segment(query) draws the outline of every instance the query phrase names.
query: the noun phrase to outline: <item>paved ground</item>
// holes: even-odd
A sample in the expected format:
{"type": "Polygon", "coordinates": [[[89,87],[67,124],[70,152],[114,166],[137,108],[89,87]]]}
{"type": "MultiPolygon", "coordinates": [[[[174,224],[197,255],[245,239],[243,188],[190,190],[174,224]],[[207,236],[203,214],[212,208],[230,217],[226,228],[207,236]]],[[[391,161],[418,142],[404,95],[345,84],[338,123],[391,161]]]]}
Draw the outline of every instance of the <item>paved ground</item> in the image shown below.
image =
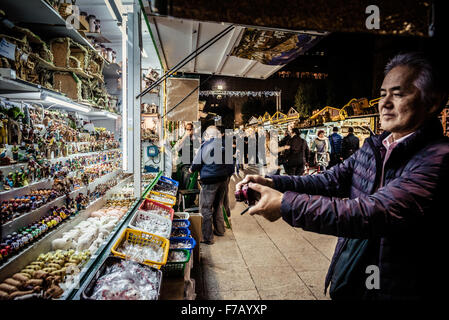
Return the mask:
{"type": "Polygon", "coordinates": [[[252,300],[313,300],[330,299],[324,295],[324,280],[337,239],[336,237],[321,235],[305,231],[290,226],[281,219],[275,222],[270,222],[262,217],[246,215],[241,216],[240,212],[247,206],[241,203],[235,203],[233,195],[234,186],[239,178],[233,177],[230,187],[231,213],[232,230],[228,229],[224,237],[215,237],[215,245],[201,244],[201,265],[194,268],[195,272],[197,299],[214,300],[231,299],[252,300]]]}

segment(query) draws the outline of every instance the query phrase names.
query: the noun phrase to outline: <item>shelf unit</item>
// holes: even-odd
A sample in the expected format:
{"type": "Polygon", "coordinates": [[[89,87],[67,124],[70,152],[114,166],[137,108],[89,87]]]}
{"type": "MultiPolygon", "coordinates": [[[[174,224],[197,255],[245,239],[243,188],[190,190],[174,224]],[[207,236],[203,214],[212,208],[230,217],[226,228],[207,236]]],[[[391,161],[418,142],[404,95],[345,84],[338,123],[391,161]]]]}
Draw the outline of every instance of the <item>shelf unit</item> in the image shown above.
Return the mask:
{"type": "MultiPolygon", "coordinates": [[[[44,0],[28,0],[24,1],[8,0],[3,0],[0,4],[0,8],[4,10],[8,19],[17,24],[28,28],[33,32],[48,39],[59,37],[68,37],[91,50],[104,61],[103,75],[105,80],[95,75],[88,75],[82,69],[64,68],[56,67],[41,59],[36,55],[33,56],[38,59],[40,66],[46,69],[56,71],[69,71],[81,77],[90,79],[95,78],[104,83],[107,78],[117,79],[122,75],[118,72],[121,68],[117,63],[113,63],[104,58],[94,47],[91,42],[87,39],[87,36],[97,37],[102,42],[109,43],[110,41],[101,34],[79,31],[74,28],[68,28],[65,19],[63,19],[57,10],[44,0]]],[[[19,79],[10,79],[8,84],[0,83],[0,93],[10,93],[14,91],[26,91],[35,92],[43,90],[47,93],[50,92],[66,102],[91,106],[90,101],[72,101],[56,91],[44,88],[39,85],[31,84],[19,79]]],[[[113,96],[120,96],[121,92],[116,90],[110,94],[113,96]]],[[[1,78],[0,82],[4,82],[5,78],[1,78]]],[[[83,5],[89,5],[88,1],[83,5]]]]}
{"type": "MultiPolygon", "coordinates": [[[[62,234],[70,229],[75,225],[88,218],[92,212],[97,210],[105,204],[107,198],[110,194],[115,192],[129,182],[130,176],[121,181],[109,190],[101,197],[90,203],[86,209],[82,210],[76,214],[71,216],[59,224],[52,230],[48,232],[42,237],[38,241],[34,242],[27,248],[11,258],[0,266],[0,282],[21,269],[37,258],[42,253],[48,252],[52,250],[51,243],[54,239],[59,238],[62,234]]],[[[86,188],[82,188],[76,191],[77,192],[86,191],[86,188]]],[[[120,220],[114,228],[118,228],[120,224],[120,220]]],[[[125,214],[121,221],[123,221],[126,216],[125,214]]],[[[110,235],[114,234],[112,231],[110,235]]],[[[95,257],[92,255],[91,259],[95,257]]]]}
{"type": "MultiPolygon", "coordinates": [[[[134,213],[142,202],[145,196],[140,197],[142,198],[137,199],[134,205],[123,218],[123,221],[119,224],[117,224],[114,232],[111,232],[111,236],[108,241],[105,242],[101,248],[99,248],[95,256],[91,258],[88,265],[86,265],[84,274],[80,279],[79,288],[75,288],[64,298],[72,300],[80,300],[82,292],[94,276],[99,267],[100,267],[110,254],[111,253],[111,249],[122,233],[127,227],[134,213]]],[[[146,188],[143,194],[147,194],[154,186],[162,175],[162,171],[161,170],[153,180],[146,188]]]]}
{"type": "MultiPolygon", "coordinates": [[[[62,206],[66,198],[66,194],[36,209],[26,213],[0,226],[2,231],[2,238],[29,224],[37,220],[46,215],[51,207],[58,206],[62,206]]],[[[94,190],[97,185],[104,183],[116,177],[122,170],[118,170],[113,172],[109,173],[98,178],[87,186],[84,186],[78,189],[72,191],[68,194],[72,198],[77,196],[81,192],[85,192],[94,190]]],[[[39,187],[46,188],[51,188],[51,184],[52,180],[48,180],[42,183],[39,187]]]]}
{"type": "Polygon", "coordinates": [[[103,43],[108,43],[112,42],[110,41],[100,33],[94,32],[81,32],[87,37],[91,37],[98,41],[98,42],[103,43]]]}
{"type": "MultiPolygon", "coordinates": [[[[116,151],[120,151],[120,147],[115,149],[105,150],[83,153],[76,153],[65,157],[61,157],[50,159],[48,161],[53,164],[59,162],[63,162],[63,163],[68,160],[72,159],[76,157],[81,157],[95,155],[110,152],[116,151]]],[[[5,176],[10,172],[21,168],[22,167],[27,167],[27,163],[15,163],[17,164],[13,164],[5,166],[0,166],[0,171],[2,171],[5,176]]],[[[6,191],[1,191],[0,194],[0,200],[2,199],[2,195],[9,192],[22,188],[26,188],[27,186],[24,186],[25,187],[16,188],[6,191]]],[[[33,184],[38,182],[34,182],[29,185],[33,184]]]]}
{"type": "Polygon", "coordinates": [[[64,95],[51,89],[45,88],[40,85],[35,84],[19,79],[11,79],[0,76],[0,97],[8,99],[12,101],[34,102],[46,106],[53,106],[71,112],[76,111],[86,115],[107,118],[115,118],[119,115],[109,111],[96,108],[87,102],[77,102],[70,99],[64,95]],[[50,100],[47,100],[49,97],[54,99],[50,100]],[[73,105],[72,107],[66,105],[68,104],[73,105]],[[56,98],[59,102],[54,102],[56,98]]]}
{"type": "Polygon", "coordinates": [[[27,1],[7,0],[2,0],[1,5],[9,19],[16,23],[22,23],[24,24],[35,32],[45,35],[48,37],[68,37],[77,42],[88,47],[96,52],[96,54],[104,60],[107,65],[109,63],[103,56],[96,51],[92,44],[75,29],[73,28],[67,28],[66,22],[55,9],[44,0],[27,1]]]}

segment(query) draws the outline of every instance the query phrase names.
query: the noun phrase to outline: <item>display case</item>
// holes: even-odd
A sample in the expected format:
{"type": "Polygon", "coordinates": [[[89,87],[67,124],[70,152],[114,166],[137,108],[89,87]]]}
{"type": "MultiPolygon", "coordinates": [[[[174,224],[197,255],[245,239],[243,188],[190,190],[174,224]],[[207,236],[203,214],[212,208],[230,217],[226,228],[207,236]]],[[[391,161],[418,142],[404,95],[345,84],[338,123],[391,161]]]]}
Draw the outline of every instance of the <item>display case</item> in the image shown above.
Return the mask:
{"type": "MultiPolygon", "coordinates": [[[[138,1],[125,6],[109,1],[110,9],[105,2],[97,3],[86,0],[77,0],[76,5],[44,0],[8,1],[0,3],[0,14],[3,22],[0,28],[0,38],[5,48],[13,48],[11,54],[4,50],[0,54],[0,151],[0,200],[2,207],[0,278],[1,299],[13,300],[38,299],[76,300],[86,298],[86,292],[117,260],[112,259],[112,249],[117,240],[128,241],[132,231],[124,235],[132,219],[153,194],[170,199],[169,207],[173,215],[177,202],[177,181],[172,180],[171,166],[166,166],[165,125],[165,83],[161,84],[142,97],[136,98],[137,94],[163,74],[161,66],[142,56],[145,51],[154,59],[155,53],[148,26],[138,1]]],[[[184,299],[184,279],[189,279],[193,253],[187,249],[189,254],[171,253],[168,268],[161,266],[160,299],[184,299]]],[[[171,230],[166,240],[168,250],[172,235],[192,237],[192,244],[200,242],[201,216],[189,217],[193,228],[184,230],[171,230]]]]}
{"type": "Polygon", "coordinates": [[[121,27],[123,8],[108,9],[105,2],[98,5],[86,0],[76,0],[76,5],[42,0],[11,1],[0,2],[0,39],[2,48],[0,58],[0,198],[1,205],[0,282],[6,291],[2,290],[2,298],[15,299],[34,298],[65,299],[69,297],[73,288],[85,275],[91,264],[137,204],[130,189],[133,182],[132,175],[123,171],[122,115],[123,109],[122,92],[123,59],[126,63],[126,51],[122,51],[123,35],[121,27]],[[95,225],[99,226],[95,239],[75,241],[74,230],[79,230],[78,239],[95,225]],[[87,12],[102,23],[103,29],[88,30],[87,12]],[[13,291],[7,283],[16,283],[14,277],[28,280],[13,291]],[[35,278],[34,271],[38,271],[39,278],[35,278]]]}
{"type": "MultiPolygon", "coordinates": [[[[67,298],[75,300],[83,299],[83,294],[96,278],[98,273],[106,261],[114,256],[115,249],[130,230],[134,229],[139,232],[133,225],[133,221],[137,210],[152,210],[156,208],[143,205],[150,200],[146,199],[149,193],[165,179],[161,170],[150,183],[144,191],[142,197],[134,203],[128,214],[125,215],[120,223],[111,235],[106,244],[100,248],[97,254],[86,264],[84,276],[80,277],[79,286],[71,291],[67,298]]],[[[184,299],[184,279],[190,279],[190,270],[193,265],[193,259],[190,259],[191,255],[191,250],[185,255],[175,261],[171,260],[176,254],[171,253],[180,249],[170,249],[168,261],[164,262],[161,268],[162,274],[160,299],[184,299]]],[[[192,227],[187,236],[190,240],[191,246],[192,250],[199,238],[198,230],[192,227]]],[[[200,225],[200,216],[187,218],[197,227],[200,225]]],[[[172,236],[176,234],[176,230],[172,230],[171,236],[167,241],[171,243],[172,236]]],[[[155,204],[163,209],[167,206],[160,204],[155,204]]],[[[179,215],[172,221],[186,221],[177,219],[179,215]]],[[[136,258],[128,258],[132,261],[136,258]]],[[[168,206],[166,210],[171,210],[168,206]]],[[[165,219],[162,215],[160,219],[165,219]]],[[[172,219],[166,218],[170,221],[172,219]]]]}

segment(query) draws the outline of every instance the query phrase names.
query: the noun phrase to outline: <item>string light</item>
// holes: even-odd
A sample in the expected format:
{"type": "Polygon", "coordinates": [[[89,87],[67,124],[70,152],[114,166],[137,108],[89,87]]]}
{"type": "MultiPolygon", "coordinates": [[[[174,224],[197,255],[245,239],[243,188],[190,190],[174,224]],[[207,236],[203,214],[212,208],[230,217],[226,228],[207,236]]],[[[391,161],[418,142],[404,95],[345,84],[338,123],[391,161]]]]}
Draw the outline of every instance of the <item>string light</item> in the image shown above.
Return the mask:
{"type": "Polygon", "coordinates": [[[260,97],[264,96],[265,97],[280,96],[281,92],[279,91],[218,91],[210,90],[208,91],[200,91],[199,95],[202,96],[221,96],[242,97],[247,96],[254,97],[260,97]]]}

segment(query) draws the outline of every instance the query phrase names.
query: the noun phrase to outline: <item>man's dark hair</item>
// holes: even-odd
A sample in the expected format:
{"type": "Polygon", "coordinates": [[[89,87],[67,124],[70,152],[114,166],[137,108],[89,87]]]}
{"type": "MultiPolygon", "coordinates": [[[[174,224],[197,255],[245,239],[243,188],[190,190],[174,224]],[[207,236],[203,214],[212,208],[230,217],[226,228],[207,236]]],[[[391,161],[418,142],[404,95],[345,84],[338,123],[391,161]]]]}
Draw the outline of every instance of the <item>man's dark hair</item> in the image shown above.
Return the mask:
{"type": "Polygon", "coordinates": [[[435,104],[439,103],[440,105],[439,112],[443,109],[447,102],[448,96],[448,88],[444,73],[442,70],[442,66],[437,64],[435,60],[431,60],[428,56],[420,52],[411,52],[407,53],[401,53],[392,58],[387,64],[384,71],[385,75],[394,68],[398,66],[407,66],[416,70],[416,78],[413,84],[420,90],[422,102],[427,106],[430,107],[435,104]]]}
{"type": "Polygon", "coordinates": [[[349,127],[348,130],[349,133],[353,133],[354,131],[353,127],[349,127]]]}
{"type": "Polygon", "coordinates": [[[338,130],[338,127],[333,127],[333,132],[338,132],[339,128],[338,130]]]}
{"type": "Polygon", "coordinates": [[[317,136],[319,136],[322,132],[324,135],[325,131],[324,130],[320,130],[317,132],[317,136]]]}

